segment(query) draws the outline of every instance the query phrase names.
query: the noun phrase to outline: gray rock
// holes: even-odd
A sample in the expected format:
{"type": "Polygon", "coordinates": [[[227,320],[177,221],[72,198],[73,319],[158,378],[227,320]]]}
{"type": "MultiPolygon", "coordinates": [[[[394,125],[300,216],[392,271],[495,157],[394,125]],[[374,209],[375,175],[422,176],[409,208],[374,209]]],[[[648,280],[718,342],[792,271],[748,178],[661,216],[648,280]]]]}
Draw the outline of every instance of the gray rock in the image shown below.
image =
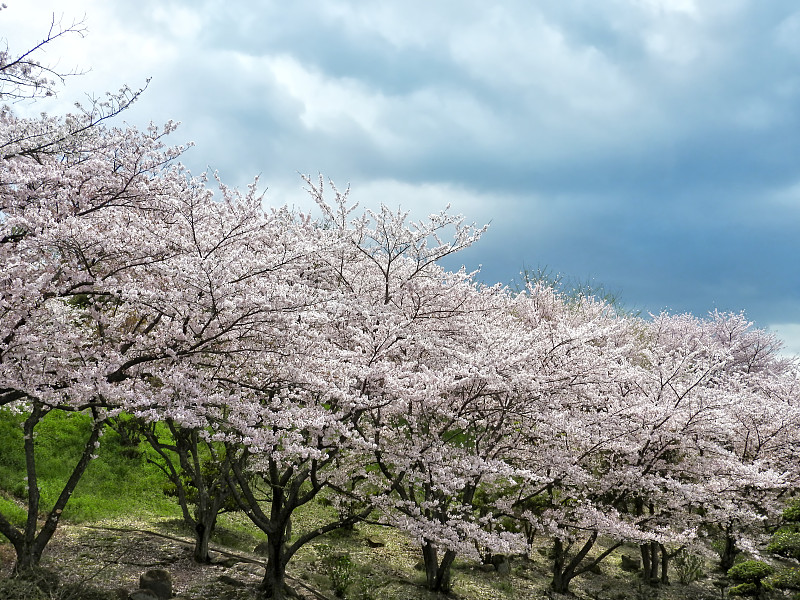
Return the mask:
{"type": "Polygon", "coordinates": [[[159,600],[169,600],[172,596],[172,581],[170,573],[163,569],[151,569],[140,575],[140,589],[152,591],[159,600]]]}
{"type": "Polygon", "coordinates": [[[621,556],[621,566],[622,570],[629,572],[635,572],[641,569],[641,559],[638,557],[632,557],[623,553],[621,556]]]}
{"type": "Polygon", "coordinates": [[[241,588],[246,587],[246,584],[234,578],[227,575],[221,575],[217,578],[219,582],[232,587],[241,588]]]}
{"type": "Polygon", "coordinates": [[[154,592],[148,589],[139,589],[135,590],[128,595],[128,600],[162,600],[154,592]]]}
{"type": "Polygon", "coordinates": [[[269,549],[269,545],[267,541],[263,541],[258,544],[254,547],[253,553],[260,556],[267,556],[269,549]]]}
{"type": "Polygon", "coordinates": [[[509,556],[503,555],[493,555],[492,558],[492,563],[494,567],[499,574],[506,575],[511,572],[511,561],[509,556]]]}

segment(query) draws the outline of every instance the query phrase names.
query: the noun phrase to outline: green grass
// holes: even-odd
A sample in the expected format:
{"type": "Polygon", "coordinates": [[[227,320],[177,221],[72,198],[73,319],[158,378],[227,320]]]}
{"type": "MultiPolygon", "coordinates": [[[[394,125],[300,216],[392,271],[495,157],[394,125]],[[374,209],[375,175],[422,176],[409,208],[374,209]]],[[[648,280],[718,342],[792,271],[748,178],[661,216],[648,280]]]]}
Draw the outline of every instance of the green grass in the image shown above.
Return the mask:
{"type": "MultiPolygon", "coordinates": [[[[77,486],[63,514],[64,518],[73,522],[95,521],[134,513],[170,516],[180,514],[177,505],[163,494],[165,476],[154,466],[146,461],[155,454],[144,443],[138,450],[123,446],[119,434],[107,428],[97,451],[98,458],[92,461],[77,486]]],[[[91,422],[89,415],[52,411],[35,428],[37,472],[43,511],[52,507],[80,456],[90,432],[91,422]]],[[[24,416],[0,408],[0,492],[24,501],[26,494],[22,423],[24,416]]],[[[17,518],[20,508],[6,500],[0,507],[2,514],[17,518]]]]}
{"type": "MultiPolygon", "coordinates": [[[[163,495],[166,480],[162,472],[147,460],[156,456],[148,444],[142,444],[137,448],[126,445],[117,433],[108,429],[102,438],[97,459],[90,464],[65,510],[64,519],[70,523],[93,522],[127,526],[121,522],[136,521],[130,526],[143,529],[173,528],[168,531],[189,539],[193,535],[183,524],[180,511],[174,499],[163,495]]],[[[323,559],[332,552],[347,554],[351,565],[349,593],[352,600],[433,600],[439,596],[424,589],[424,574],[414,566],[422,559],[419,547],[401,531],[363,522],[352,531],[332,531],[300,549],[288,566],[289,573],[333,598],[334,584],[329,564],[323,559]]],[[[87,415],[53,412],[37,426],[36,458],[44,510],[52,505],[83,449],[92,423],[87,415]]],[[[529,559],[514,559],[510,575],[488,572],[472,561],[459,558],[453,566],[454,591],[457,596],[466,600],[510,600],[542,597],[549,581],[550,562],[535,550],[529,559]]],[[[24,417],[0,408],[0,513],[16,525],[24,523],[25,469],[21,423],[24,417]]],[[[612,600],[635,597],[637,576],[622,571],[618,563],[620,550],[602,564],[602,574],[588,574],[575,580],[573,589],[579,597],[612,600]]],[[[266,538],[241,511],[220,516],[212,543],[236,551],[252,552],[255,545],[266,538]]],[[[321,499],[301,507],[293,517],[294,537],[336,518],[335,509],[321,499]]],[[[712,597],[712,584],[707,580],[687,586],[678,584],[659,590],[662,600],[712,597]]],[[[543,537],[537,550],[546,548],[547,540],[543,537]]],[[[9,548],[1,548],[8,556],[9,548]]]]}

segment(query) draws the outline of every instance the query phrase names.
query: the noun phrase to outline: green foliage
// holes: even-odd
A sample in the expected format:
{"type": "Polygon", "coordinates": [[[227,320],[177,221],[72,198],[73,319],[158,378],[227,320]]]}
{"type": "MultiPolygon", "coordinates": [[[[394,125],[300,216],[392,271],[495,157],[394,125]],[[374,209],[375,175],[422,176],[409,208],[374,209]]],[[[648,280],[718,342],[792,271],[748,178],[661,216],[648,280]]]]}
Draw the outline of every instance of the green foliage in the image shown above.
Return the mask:
{"type": "Polygon", "coordinates": [[[735,565],[728,570],[727,574],[730,579],[740,583],[731,587],[729,594],[732,596],[758,596],[765,588],[763,580],[774,573],[773,567],[761,561],[751,560],[747,560],[735,565]]]}
{"type": "Polygon", "coordinates": [[[23,433],[21,427],[24,417],[6,409],[0,409],[0,489],[6,490],[19,497],[17,488],[22,485],[24,475],[20,476],[24,471],[25,467],[24,456],[21,451],[23,439],[23,433]]]}
{"type": "Polygon", "coordinates": [[[48,600],[47,596],[34,582],[19,578],[9,578],[0,581],[0,600],[48,600]]]}
{"type": "Polygon", "coordinates": [[[699,556],[688,552],[687,550],[683,549],[675,556],[673,564],[679,579],[682,584],[686,585],[703,577],[703,559],[699,556]]]}
{"type": "Polygon", "coordinates": [[[748,560],[737,564],[730,568],[727,573],[728,577],[735,581],[744,582],[759,582],[764,578],[774,573],[774,568],[766,563],[754,560],[748,560]]]}
{"type": "Polygon", "coordinates": [[[0,580],[0,600],[113,600],[117,597],[113,592],[104,590],[82,583],[71,583],[59,587],[58,577],[54,572],[38,568],[8,579],[0,580]]]}
{"type": "Polygon", "coordinates": [[[319,544],[315,548],[322,558],[322,562],[325,567],[333,589],[334,593],[337,597],[344,597],[353,579],[354,573],[354,565],[349,553],[333,552],[330,546],[326,544],[319,544]]]}
{"type": "Polygon", "coordinates": [[[749,582],[736,585],[731,587],[729,591],[729,596],[755,596],[759,594],[760,588],[754,583],[749,582]]]}
{"type": "MultiPolygon", "coordinates": [[[[24,524],[26,519],[26,511],[11,499],[4,497],[0,494],[0,514],[2,514],[14,525],[21,528],[24,524]]],[[[0,541],[6,539],[0,533],[0,541]]]]}
{"type": "MultiPolygon", "coordinates": [[[[97,452],[98,458],[89,465],[64,511],[64,517],[75,522],[94,520],[137,512],[177,514],[177,508],[160,493],[164,484],[164,475],[154,466],[147,463],[145,455],[131,460],[129,443],[114,431],[106,430],[97,452]]],[[[49,510],[56,500],[79,458],[90,432],[91,420],[90,415],[52,411],[35,428],[35,446],[37,473],[43,511],[49,510]]],[[[11,496],[23,500],[27,497],[26,476],[21,424],[25,416],[0,408],[0,512],[17,524],[21,524],[25,518],[25,511],[7,497],[11,496]]]]}
{"type": "Polygon", "coordinates": [[[800,567],[792,567],[779,570],[765,581],[770,587],[780,589],[793,589],[800,590],[800,567]]]}
{"type": "Polygon", "coordinates": [[[39,567],[35,567],[18,574],[16,578],[22,581],[30,582],[38,588],[48,598],[55,595],[59,586],[59,575],[54,571],[39,567]]]}
{"type": "Polygon", "coordinates": [[[800,500],[795,500],[792,504],[785,509],[782,514],[783,520],[788,523],[800,523],[800,500]]]}
{"type": "Polygon", "coordinates": [[[766,551],[786,557],[800,559],[800,531],[792,531],[780,530],[773,535],[766,551]]]}
{"type": "Polygon", "coordinates": [[[800,559],[800,501],[796,500],[784,510],[782,515],[784,524],[773,536],[766,549],[772,553],[791,558],[800,559]]]}

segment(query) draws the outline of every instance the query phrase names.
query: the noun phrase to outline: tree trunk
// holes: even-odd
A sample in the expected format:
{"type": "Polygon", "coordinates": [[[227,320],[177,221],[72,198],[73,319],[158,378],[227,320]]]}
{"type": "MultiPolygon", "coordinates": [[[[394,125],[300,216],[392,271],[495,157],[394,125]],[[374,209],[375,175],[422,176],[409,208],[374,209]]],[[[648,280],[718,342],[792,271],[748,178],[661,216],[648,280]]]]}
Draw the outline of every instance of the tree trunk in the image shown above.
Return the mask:
{"type": "Polygon", "coordinates": [[[41,539],[28,540],[22,539],[19,544],[13,544],[16,555],[16,561],[13,570],[14,573],[20,573],[30,569],[38,567],[46,543],[42,543],[41,539]]]}
{"type": "Polygon", "coordinates": [[[657,542],[651,542],[640,545],[640,550],[642,561],[642,577],[646,582],[651,583],[659,579],[659,548],[657,542]]]}
{"type": "Polygon", "coordinates": [[[720,554],[720,567],[722,571],[726,573],[734,564],[736,558],[740,551],[736,545],[736,540],[733,534],[734,527],[730,525],[725,525],[723,529],[724,533],[724,544],[722,552],[720,554]]]}
{"type": "Polygon", "coordinates": [[[621,544],[614,545],[611,549],[607,550],[595,559],[581,566],[584,560],[596,542],[599,533],[594,530],[567,564],[568,553],[571,546],[570,543],[565,550],[562,540],[558,538],[555,539],[553,549],[553,575],[550,586],[552,591],[565,594],[569,592],[569,584],[574,577],[586,572],[610,554],[612,550],[621,544]]]}
{"type": "Polygon", "coordinates": [[[286,600],[286,594],[285,578],[286,574],[286,562],[283,551],[283,535],[268,535],[267,563],[264,578],[259,588],[264,592],[264,597],[274,600],[286,600]]]}
{"type": "Polygon", "coordinates": [[[562,541],[557,537],[554,542],[553,553],[552,578],[550,586],[552,591],[563,594],[567,593],[570,580],[565,577],[564,569],[565,553],[562,541]]]}
{"type": "Polygon", "coordinates": [[[198,521],[195,528],[196,533],[193,557],[194,561],[198,563],[207,563],[211,562],[209,554],[209,544],[213,529],[213,525],[198,521]]]}
{"type": "Polygon", "coordinates": [[[423,559],[426,575],[426,586],[431,591],[446,593],[451,590],[451,566],[457,554],[451,550],[446,550],[441,562],[439,564],[437,548],[430,542],[426,542],[422,549],[423,559]]]}
{"type": "Polygon", "coordinates": [[[658,544],[661,555],[661,571],[660,580],[663,585],[669,585],[670,583],[668,573],[668,569],[670,558],[672,557],[667,550],[668,549],[661,544],[658,544]]]}

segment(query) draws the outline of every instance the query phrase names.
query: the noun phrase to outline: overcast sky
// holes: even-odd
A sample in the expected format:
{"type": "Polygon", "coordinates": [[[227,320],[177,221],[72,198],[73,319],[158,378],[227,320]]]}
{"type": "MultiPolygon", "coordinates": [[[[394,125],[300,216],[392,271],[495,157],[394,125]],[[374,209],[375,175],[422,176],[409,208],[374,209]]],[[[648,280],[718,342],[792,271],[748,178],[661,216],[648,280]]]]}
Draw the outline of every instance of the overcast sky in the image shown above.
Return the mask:
{"type": "Polygon", "coordinates": [[[481,280],[508,283],[526,266],[598,284],[619,293],[625,306],[645,312],[743,311],[760,326],[777,329],[792,352],[800,352],[800,11],[796,0],[515,0],[256,1],[236,0],[4,0],[10,6],[0,13],[0,32],[13,51],[29,47],[44,37],[53,14],[65,24],[85,18],[88,35],[61,40],[47,49],[44,63],[90,72],[69,80],[56,99],[15,110],[60,112],[86,95],[151,82],[145,95],[123,118],[136,126],[173,119],[183,122],[173,140],[197,143],[183,160],[196,174],[210,167],[231,184],[243,186],[259,174],[270,203],[309,207],[298,173],[325,174],[365,206],[403,207],[419,218],[452,204],[452,210],[490,228],[481,241],[448,266],[481,267],[481,280]]]}

